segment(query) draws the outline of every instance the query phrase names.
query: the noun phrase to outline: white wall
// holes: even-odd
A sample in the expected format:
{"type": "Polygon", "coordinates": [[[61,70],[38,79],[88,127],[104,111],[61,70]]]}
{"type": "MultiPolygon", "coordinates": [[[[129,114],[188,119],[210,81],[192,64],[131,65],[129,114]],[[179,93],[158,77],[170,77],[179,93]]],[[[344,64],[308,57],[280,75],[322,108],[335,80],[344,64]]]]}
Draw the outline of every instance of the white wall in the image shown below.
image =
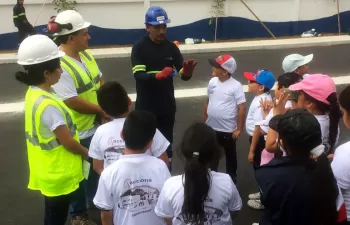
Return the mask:
{"type": "MultiPolygon", "coordinates": [[[[86,20],[97,26],[107,28],[132,29],[144,27],[144,14],[149,6],[157,5],[165,8],[172,22],[169,26],[176,26],[191,23],[202,19],[211,17],[211,8],[212,0],[78,0],[77,10],[81,13],[86,20]]],[[[252,9],[261,20],[271,22],[276,22],[306,20],[312,20],[321,18],[331,16],[337,13],[336,3],[332,0],[245,0],[246,4],[252,9]]],[[[38,15],[45,0],[25,0],[25,6],[28,18],[33,25],[38,18],[36,25],[42,25],[47,23],[49,17],[56,14],[50,0],[46,0],[46,4],[39,18],[38,15]]],[[[0,29],[0,33],[6,33],[16,31],[12,21],[12,9],[16,0],[0,0],[0,15],[2,22],[0,29]]],[[[247,18],[253,20],[257,20],[244,5],[238,0],[228,0],[226,3],[226,15],[247,18]]],[[[339,0],[341,12],[350,10],[350,0],[339,0]]]]}

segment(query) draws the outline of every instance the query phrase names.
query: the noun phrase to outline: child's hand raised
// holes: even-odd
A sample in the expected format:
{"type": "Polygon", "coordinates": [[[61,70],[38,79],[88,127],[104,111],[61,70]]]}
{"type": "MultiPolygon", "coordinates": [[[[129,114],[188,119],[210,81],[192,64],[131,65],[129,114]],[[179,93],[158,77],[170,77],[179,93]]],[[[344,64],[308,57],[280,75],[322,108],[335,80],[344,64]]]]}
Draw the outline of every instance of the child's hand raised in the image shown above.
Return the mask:
{"type": "Polygon", "coordinates": [[[268,100],[267,98],[263,99],[261,98],[259,102],[260,104],[261,109],[262,109],[264,114],[264,118],[265,118],[273,107],[273,102],[268,100]]]}
{"type": "Polygon", "coordinates": [[[273,103],[273,114],[275,115],[284,114],[286,111],[285,106],[287,102],[290,97],[290,94],[282,93],[281,94],[278,99],[274,98],[273,103]]]}

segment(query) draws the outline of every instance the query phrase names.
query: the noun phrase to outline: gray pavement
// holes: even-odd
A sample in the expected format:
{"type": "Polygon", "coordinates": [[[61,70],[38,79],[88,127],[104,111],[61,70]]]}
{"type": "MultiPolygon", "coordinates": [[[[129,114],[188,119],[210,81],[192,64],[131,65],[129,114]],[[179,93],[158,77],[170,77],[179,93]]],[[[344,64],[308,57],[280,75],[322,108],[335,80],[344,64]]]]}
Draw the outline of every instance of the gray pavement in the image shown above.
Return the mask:
{"type": "MultiPolygon", "coordinates": [[[[43,225],[43,199],[39,192],[27,190],[28,175],[29,175],[24,136],[24,121],[23,114],[15,114],[5,113],[0,115],[0,148],[2,152],[0,159],[1,168],[0,173],[2,180],[0,187],[0,225],[43,225]]],[[[306,54],[312,51],[315,55],[315,59],[311,65],[311,72],[321,71],[333,75],[345,75],[350,71],[350,67],[345,56],[350,47],[349,45],[339,46],[285,50],[254,51],[233,53],[238,63],[237,79],[245,83],[241,75],[243,71],[255,70],[263,67],[271,69],[278,75],[282,72],[280,68],[282,58],[289,53],[298,52],[306,54]]],[[[260,212],[249,208],[246,205],[248,194],[257,190],[251,165],[247,162],[248,144],[248,137],[244,132],[237,142],[238,162],[238,189],[243,200],[243,208],[235,221],[235,225],[247,225],[259,220],[260,212]]],[[[174,132],[174,144],[175,152],[182,137],[183,132],[191,123],[202,120],[204,97],[177,99],[178,110],[174,132]]],[[[109,59],[99,61],[101,69],[104,73],[107,80],[117,80],[125,86],[129,93],[134,93],[134,82],[130,69],[129,59],[109,59]]],[[[13,72],[20,67],[13,65],[0,65],[3,80],[0,84],[0,103],[22,100],[26,87],[17,84],[13,77],[13,72]]],[[[176,89],[200,87],[205,87],[210,77],[210,67],[207,63],[207,58],[216,56],[216,54],[203,54],[191,56],[200,62],[193,80],[188,82],[176,81],[176,89]]],[[[183,163],[178,154],[174,153],[174,175],[182,173],[183,163]]],[[[339,145],[348,139],[349,131],[345,130],[342,124],[339,145]]],[[[90,217],[100,224],[99,211],[89,211],[90,217]]],[[[247,93],[247,105],[251,102],[252,96],[247,93]]],[[[346,85],[340,85],[337,90],[342,90],[346,85]]],[[[224,171],[222,163],[219,170],[224,171]]]]}
{"type": "MultiPolygon", "coordinates": [[[[238,67],[234,76],[245,85],[246,82],[242,75],[244,71],[256,71],[257,69],[266,68],[272,71],[277,76],[283,72],[281,67],[283,58],[287,55],[293,53],[307,54],[314,53],[314,59],[310,65],[310,72],[319,72],[328,73],[334,76],[344,75],[349,73],[348,55],[350,51],[350,45],[335,45],[337,46],[316,47],[308,48],[273,50],[242,51],[238,52],[227,52],[233,55],[237,62],[238,67]]],[[[129,93],[135,93],[135,82],[131,70],[130,58],[119,58],[115,59],[101,59],[97,61],[106,80],[117,80],[123,84],[129,93]]],[[[22,68],[15,64],[0,64],[0,72],[2,81],[0,83],[0,103],[14,102],[23,100],[26,87],[15,80],[14,73],[22,68]]],[[[175,79],[175,89],[182,89],[200,87],[206,87],[211,76],[211,68],[206,59],[218,56],[216,53],[203,54],[185,55],[184,58],[195,58],[199,63],[195,71],[193,78],[188,82],[184,82],[179,79],[175,79]]]]}

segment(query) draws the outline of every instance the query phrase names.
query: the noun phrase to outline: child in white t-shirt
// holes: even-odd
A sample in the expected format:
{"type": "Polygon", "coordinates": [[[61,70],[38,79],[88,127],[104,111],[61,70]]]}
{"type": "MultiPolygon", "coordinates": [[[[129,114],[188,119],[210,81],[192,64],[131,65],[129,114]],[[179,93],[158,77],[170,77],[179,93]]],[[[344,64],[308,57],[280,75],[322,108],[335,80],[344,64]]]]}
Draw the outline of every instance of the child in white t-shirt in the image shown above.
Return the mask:
{"type": "Polygon", "coordinates": [[[286,56],[283,61],[282,63],[282,67],[286,74],[287,73],[294,73],[298,74],[301,78],[305,78],[310,75],[308,74],[309,70],[309,64],[313,59],[314,55],[312,54],[307,55],[305,56],[298,54],[291,54],[287,56],[286,56]]]}
{"type": "MultiPolygon", "coordinates": [[[[288,89],[290,85],[292,85],[301,81],[302,79],[299,74],[293,73],[287,73],[280,75],[277,79],[277,85],[275,91],[275,99],[279,99],[283,93],[288,99],[285,105],[285,109],[292,109],[297,107],[297,101],[298,97],[296,92],[292,92],[288,89]]],[[[267,115],[265,119],[264,120],[257,123],[256,129],[260,129],[262,134],[264,134],[264,136],[266,143],[265,145],[266,149],[264,149],[262,153],[262,157],[267,154],[271,154],[273,155],[275,154],[281,156],[280,152],[274,151],[272,153],[271,148],[268,150],[270,151],[266,151],[268,147],[274,147],[270,145],[272,145],[276,143],[277,137],[274,139],[272,143],[268,143],[267,136],[267,134],[269,130],[269,122],[273,116],[272,102],[267,103],[270,106],[268,110],[269,110],[267,115]]],[[[266,164],[270,159],[263,158],[265,159],[261,159],[261,163],[260,165],[266,164]]],[[[254,151],[254,149],[252,149],[253,145],[253,143],[250,147],[250,149],[254,151]]]]}
{"type": "MultiPolygon", "coordinates": [[[[262,134],[266,142],[266,146],[269,144],[266,138],[269,128],[269,122],[273,116],[273,110],[271,107],[272,102],[264,100],[261,105],[265,114],[263,120],[257,122],[254,130],[252,140],[249,151],[248,158],[248,162],[253,163],[254,161],[256,148],[261,137],[262,134]],[[271,105],[264,111],[265,107],[262,107],[266,104],[271,105]]],[[[277,87],[275,90],[275,98],[279,99],[282,92],[291,85],[298,82],[302,79],[299,74],[293,73],[287,73],[280,75],[277,79],[277,87]]],[[[249,200],[247,204],[252,208],[257,209],[264,209],[264,207],[261,203],[260,198],[261,194],[259,192],[248,195],[249,200]]],[[[274,157],[274,153],[270,153],[266,151],[265,147],[264,145],[264,149],[261,153],[260,160],[260,165],[265,163],[270,160],[274,157]]],[[[285,108],[292,108],[292,100],[290,100],[285,104],[285,108]]],[[[296,103],[297,98],[293,101],[296,103]]],[[[277,138],[273,139],[277,141],[277,138]]]]}
{"type": "Polygon", "coordinates": [[[228,55],[222,55],[214,59],[210,59],[209,62],[212,66],[212,73],[214,77],[210,81],[208,87],[208,97],[204,109],[204,122],[215,130],[219,142],[225,151],[226,161],[226,170],[236,184],[237,159],[236,148],[236,141],[243,129],[246,112],[246,99],[242,84],[232,77],[232,76],[236,69],[236,62],[232,56],[228,55]]]}
{"type": "MultiPolygon", "coordinates": [[[[251,145],[252,139],[254,130],[257,123],[263,120],[263,110],[259,104],[263,101],[272,101],[272,98],[270,94],[270,91],[273,87],[275,83],[275,79],[273,74],[267,70],[260,70],[255,73],[249,72],[245,72],[244,75],[248,82],[248,88],[249,93],[251,93],[255,96],[250,105],[246,120],[246,131],[249,136],[249,141],[251,145]]],[[[256,145],[255,153],[253,163],[254,168],[260,165],[260,161],[261,153],[265,146],[264,136],[260,135],[259,139],[256,145]]]]}
{"type": "Polygon", "coordinates": [[[183,175],[178,175],[167,180],[161,192],[155,209],[155,213],[169,224],[177,225],[196,224],[227,225],[232,225],[232,221],[237,213],[242,207],[241,199],[236,187],[229,175],[222,173],[211,171],[210,168],[215,165],[220,156],[220,147],[216,137],[215,131],[210,127],[201,123],[192,124],[185,132],[181,144],[181,151],[186,161],[183,175]]]}
{"type": "MultiPolygon", "coordinates": [[[[125,143],[120,134],[131,105],[131,101],[122,85],[115,81],[104,83],[98,91],[98,102],[101,108],[114,119],[111,121],[100,126],[95,133],[92,139],[89,150],[89,155],[93,160],[93,166],[96,172],[99,174],[106,168],[118,160],[123,153],[125,148],[125,143]]],[[[157,157],[163,160],[168,166],[169,162],[166,152],[166,150],[170,143],[157,129],[154,136],[152,144],[145,154],[157,157]]]]}
{"type": "Polygon", "coordinates": [[[123,155],[120,156],[118,160],[103,171],[100,178],[97,192],[93,202],[101,211],[102,224],[126,225],[138,225],[142,224],[165,225],[165,222],[154,213],[154,208],[158,200],[159,195],[166,180],[171,176],[167,166],[163,161],[155,157],[144,154],[151,146],[156,130],[157,121],[154,115],[150,113],[141,111],[134,111],[129,114],[124,123],[121,136],[125,142],[125,149],[123,155]]]}
{"type": "MultiPolygon", "coordinates": [[[[347,217],[348,224],[350,224],[350,142],[347,142],[335,149],[334,158],[331,165],[334,175],[337,180],[338,185],[340,188],[346,205],[347,217]]],[[[346,128],[350,129],[350,85],[343,90],[339,96],[339,101],[343,115],[343,120],[346,128]]]]}
{"type": "Polygon", "coordinates": [[[292,91],[299,91],[298,100],[298,107],[307,109],[311,113],[316,117],[321,126],[322,136],[322,142],[325,147],[325,152],[331,160],[338,141],[339,135],[339,120],[341,119],[342,115],[338,102],[335,83],[331,77],[327,75],[319,74],[313,74],[303,79],[301,82],[300,82],[290,86],[289,89],[292,91]]]}

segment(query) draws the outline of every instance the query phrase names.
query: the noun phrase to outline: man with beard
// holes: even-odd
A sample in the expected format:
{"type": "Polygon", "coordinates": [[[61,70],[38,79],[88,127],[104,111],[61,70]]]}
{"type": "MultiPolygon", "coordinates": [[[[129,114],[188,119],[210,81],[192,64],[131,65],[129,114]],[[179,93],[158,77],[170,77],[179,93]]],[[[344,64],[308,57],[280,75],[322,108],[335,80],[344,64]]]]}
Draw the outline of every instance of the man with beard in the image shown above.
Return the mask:
{"type": "Polygon", "coordinates": [[[25,9],[23,5],[24,4],[24,0],[17,0],[17,4],[14,6],[13,11],[13,19],[14,25],[18,28],[19,40],[19,45],[27,36],[32,35],[36,33],[33,27],[28,21],[27,17],[26,16],[25,9]]]}
{"type": "MultiPolygon", "coordinates": [[[[136,105],[136,109],[150,111],[156,116],[159,130],[168,140],[171,144],[173,141],[173,130],[175,119],[176,105],[174,92],[173,80],[178,74],[183,81],[187,81],[191,79],[193,71],[197,63],[194,59],[184,60],[178,47],[173,43],[166,39],[167,24],[171,22],[165,10],[158,6],[153,6],[148,9],[145,16],[145,21],[146,29],[149,34],[144,37],[133,46],[131,56],[132,69],[136,83],[136,90],[137,94],[136,105]]],[[[169,162],[172,157],[172,148],[170,144],[167,151],[169,162]]]]}

